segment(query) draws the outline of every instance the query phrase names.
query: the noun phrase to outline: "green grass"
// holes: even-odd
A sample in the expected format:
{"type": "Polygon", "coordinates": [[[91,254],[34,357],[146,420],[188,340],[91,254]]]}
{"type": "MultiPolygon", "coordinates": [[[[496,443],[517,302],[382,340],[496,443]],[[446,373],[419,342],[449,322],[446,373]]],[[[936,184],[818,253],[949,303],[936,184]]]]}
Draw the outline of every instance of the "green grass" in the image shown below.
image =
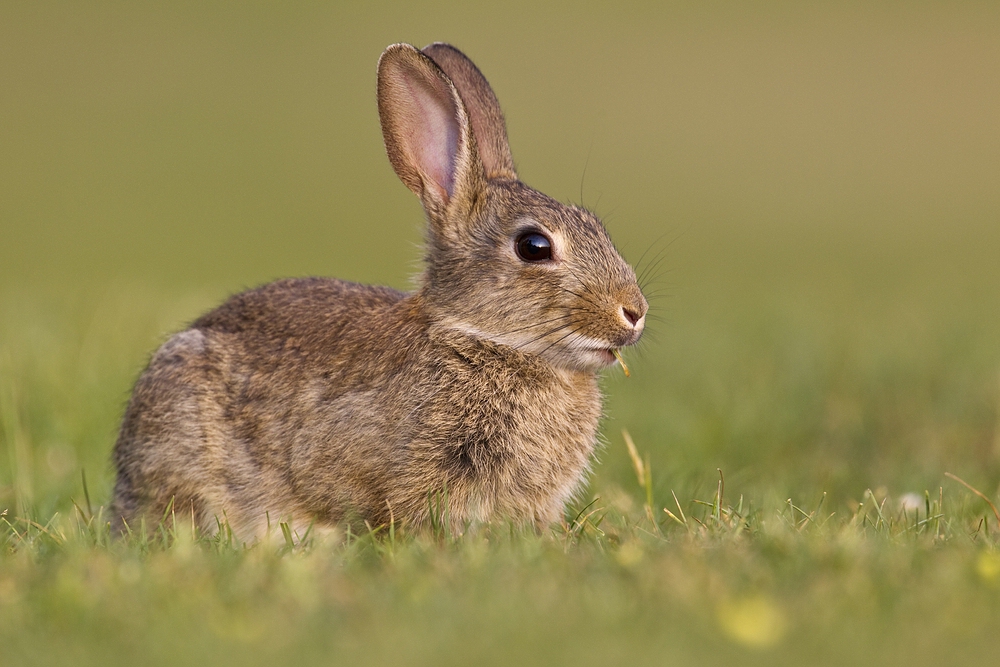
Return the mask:
{"type": "MultiPolygon", "coordinates": [[[[970,326],[954,319],[905,350],[878,336],[855,338],[814,321],[803,303],[771,307],[770,316],[693,317],[670,328],[674,352],[632,356],[633,378],[609,377],[608,441],[587,498],[567,514],[567,525],[538,536],[497,524],[463,535],[440,531],[417,534],[382,526],[362,535],[298,539],[275,526],[268,541],[249,547],[221,537],[193,536],[183,517],[170,516],[163,526],[137,526],[128,540],[111,541],[99,515],[111,483],[107,456],[128,384],[140,361],[179,312],[200,310],[200,300],[173,301],[165,295],[116,293],[95,303],[31,300],[6,304],[3,417],[6,454],[0,572],[0,664],[33,664],[338,663],[606,664],[627,661],[661,664],[849,664],[872,660],[893,664],[930,664],[990,658],[1000,647],[995,628],[1000,616],[1000,530],[988,504],[942,473],[954,470],[995,496],[995,365],[979,366],[990,336],[970,341],[970,326]],[[903,492],[917,493],[919,503],[907,510],[899,505],[903,492]],[[630,456],[621,428],[634,435],[636,457],[630,456]]],[[[887,314],[872,325],[891,328],[887,314]]]]}
{"type": "Polygon", "coordinates": [[[1000,11],[978,3],[816,7],[774,2],[751,13],[738,5],[572,6],[497,3],[472,13],[446,5],[385,7],[303,2],[292,8],[214,4],[50,6],[40,2],[0,8],[0,336],[0,665],[249,664],[990,664],[1000,652],[1000,526],[989,503],[946,472],[1000,502],[1000,205],[996,111],[1000,93],[1000,11]],[[493,524],[468,533],[376,527],[362,535],[295,536],[276,525],[268,541],[252,546],[192,533],[180,515],[112,541],[100,519],[114,479],[108,458],[130,386],[157,344],[233,291],[285,275],[323,274],[405,287],[419,254],[420,207],[389,170],[380,143],[372,95],[375,59],[386,43],[451,39],[483,66],[507,111],[515,156],[526,180],[562,200],[582,200],[603,215],[628,259],[653,265],[651,326],[639,349],[626,352],[633,377],[609,370],[603,447],[589,487],[561,526],[539,535],[493,524]]]}
{"type": "Polygon", "coordinates": [[[938,495],[908,513],[891,509],[891,502],[866,493],[863,504],[839,518],[831,509],[768,501],[757,509],[742,498],[733,505],[718,497],[674,506],[672,520],[656,527],[641,515],[596,503],[564,528],[540,536],[497,525],[459,536],[444,533],[409,535],[383,528],[359,536],[341,533],[322,542],[286,540],[279,530],[251,549],[231,542],[224,530],[215,538],[194,537],[181,516],[116,543],[82,507],[74,517],[53,517],[48,525],[7,526],[9,547],[0,581],[3,643],[11,664],[125,664],[140,656],[146,664],[173,664],[209,660],[238,664],[298,663],[411,664],[477,662],[489,664],[604,664],[621,661],[687,664],[738,660],[751,664],[851,664],[871,660],[892,664],[957,664],[994,655],[1000,644],[994,629],[1000,606],[1000,557],[978,511],[938,495]]]}

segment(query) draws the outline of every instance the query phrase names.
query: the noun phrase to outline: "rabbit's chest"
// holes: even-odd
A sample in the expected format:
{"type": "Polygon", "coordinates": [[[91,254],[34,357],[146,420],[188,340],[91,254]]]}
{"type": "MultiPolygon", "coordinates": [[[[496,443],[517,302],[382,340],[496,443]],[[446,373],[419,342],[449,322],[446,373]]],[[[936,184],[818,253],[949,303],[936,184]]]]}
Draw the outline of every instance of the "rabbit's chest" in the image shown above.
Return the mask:
{"type": "Polygon", "coordinates": [[[436,437],[438,460],[459,505],[465,505],[469,519],[487,519],[496,515],[528,517],[543,521],[557,521],[565,504],[584,481],[594,449],[601,410],[601,395],[592,376],[576,376],[571,378],[551,377],[531,382],[498,382],[493,379],[483,380],[449,396],[448,400],[438,405],[436,437]]]}

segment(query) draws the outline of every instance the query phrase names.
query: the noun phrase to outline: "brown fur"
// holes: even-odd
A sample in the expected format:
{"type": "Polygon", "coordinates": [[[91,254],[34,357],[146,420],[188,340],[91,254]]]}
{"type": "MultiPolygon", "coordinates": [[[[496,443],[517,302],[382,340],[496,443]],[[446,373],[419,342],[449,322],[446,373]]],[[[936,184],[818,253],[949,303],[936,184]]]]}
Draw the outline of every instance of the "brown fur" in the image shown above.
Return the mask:
{"type": "Polygon", "coordinates": [[[439,492],[453,526],[502,518],[543,525],[560,519],[566,503],[585,480],[602,408],[595,372],[612,362],[608,350],[635,343],[641,334],[646,305],[631,268],[619,257],[599,220],[587,211],[558,203],[517,181],[501,112],[491,89],[474,65],[453,47],[435,43],[422,52],[409,45],[390,46],[379,61],[379,109],[388,156],[399,177],[423,200],[429,223],[425,274],[413,294],[321,278],[279,281],[235,296],[162,345],[136,384],[113,455],[118,472],[112,515],[131,524],[143,516],[156,521],[172,499],[176,512],[192,512],[202,529],[211,530],[223,516],[241,538],[260,536],[269,521],[330,524],[355,517],[376,525],[391,520],[425,523],[433,506],[428,497],[439,492]],[[533,264],[518,259],[514,240],[527,231],[541,231],[553,240],[553,261],[533,264]]]}

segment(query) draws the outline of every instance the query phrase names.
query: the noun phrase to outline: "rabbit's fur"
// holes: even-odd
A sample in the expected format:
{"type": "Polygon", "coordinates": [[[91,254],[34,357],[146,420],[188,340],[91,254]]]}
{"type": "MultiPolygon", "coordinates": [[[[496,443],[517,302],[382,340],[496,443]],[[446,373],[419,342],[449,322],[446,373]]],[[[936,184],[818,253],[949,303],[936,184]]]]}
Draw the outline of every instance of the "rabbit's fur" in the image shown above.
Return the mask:
{"type": "Polygon", "coordinates": [[[379,60],[378,105],[388,157],[401,180],[421,198],[428,218],[426,265],[418,290],[410,293],[322,278],[282,280],[235,296],[162,344],[135,386],[113,454],[118,473],[112,509],[120,529],[143,518],[155,522],[169,506],[210,532],[224,518],[238,535],[251,540],[277,521],[327,525],[343,520],[424,523],[437,510],[455,526],[499,518],[542,525],[560,520],[566,503],[583,483],[595,445],[602,404],[595,372],[613,363],[612,351],[639,340],[647,307],[633,271],[618,255],[599,219],[583,209],[561,204],[519,182],[511,157],[502,113],[491,88],[470,60],[448,44],[434,44],[421,51],[407,44],[390,45],[379,60]],[[518,256],[517,239],[533,231],[551,240],[551,260],[528,262],[518,256]]]}

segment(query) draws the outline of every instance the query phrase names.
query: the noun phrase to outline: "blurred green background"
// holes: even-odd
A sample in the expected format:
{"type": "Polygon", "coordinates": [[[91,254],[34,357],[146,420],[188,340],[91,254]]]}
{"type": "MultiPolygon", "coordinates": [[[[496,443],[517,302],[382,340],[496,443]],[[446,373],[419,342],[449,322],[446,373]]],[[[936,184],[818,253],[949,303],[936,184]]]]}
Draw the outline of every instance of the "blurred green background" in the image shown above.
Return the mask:
{"type": "Polygon", "coordinates": [[[657,490],[714,488],[717,467],[748,496],[830,493],[843,500],[884,485],[892,494],[938,487],[945,469],[962,474],[992,493],[1000,481],[1000,7],[993,3],[483,3],[268,3],[4,2],[0,7],[0,361],[4,450],[0,460],[0,506],[20,502],[44,512],[67,507],[84,467],[100,503],[110,490],[109,452],[131,383],[158,342],[230,293],[283,276],[320,274],[405,288],[419,267],[422,214],[417,200],[397,180],[384,156],[374,99],[375,63],[387,43],[449,41],[470,54],[491,81],[506,111],[515,159],[526,182],[561,200],[581,202],[601,214],[627,259],[662,256],[652,300],[655,316],[641,350],[631,353],[632,379],[608,372],[607,448],[592,485],[596,494],[632,483],[619,430],[626,427],[651,457],[657,490]]]}
{"type": "Polygon", "coordinates": [[[107,664],[521,664],[989,664],[998,651],[1000,553],[990,509],[943,473],[954,472],[996,499],[1000,478],[1000,4],[985,2],[330,3],[308,2],[0,2],[0,536],[0,665],[107,664]],[[169,539],[103,544],[100,529],[84,527],[82,468],[95,506],[108,501],[113,477],[108,458],[131,385],[158,343],[231,293],[283,276],[319,274],[406,288],[419,269],[422,211],[384,158],[374,96],[376,60],[387,43],[451,41],[481,65],[505,108],[515,158],[525,181],[561,200],[581,202],[601,214],[627,259],[651,267],[652,320],[639,350],[628,351],[631,379],[609,369],[603,451],[587,494],[569,516],[598,495],[589,520],[540,535],[506,535],[503,526],[448,542],[425,536],[377,537],[280,552],[273,542],[253,548],[169,539]],[[652,467],[651,526],[621,436],[625,427],[652,467]],[[927,489],[923,508],[903,510],[900,495],[927,489]],[[685,526],[668,519],[662,507],[688,512],[685,526]],[[717,497],[717,468],[725,472],[725,502],[717,497]]]}

